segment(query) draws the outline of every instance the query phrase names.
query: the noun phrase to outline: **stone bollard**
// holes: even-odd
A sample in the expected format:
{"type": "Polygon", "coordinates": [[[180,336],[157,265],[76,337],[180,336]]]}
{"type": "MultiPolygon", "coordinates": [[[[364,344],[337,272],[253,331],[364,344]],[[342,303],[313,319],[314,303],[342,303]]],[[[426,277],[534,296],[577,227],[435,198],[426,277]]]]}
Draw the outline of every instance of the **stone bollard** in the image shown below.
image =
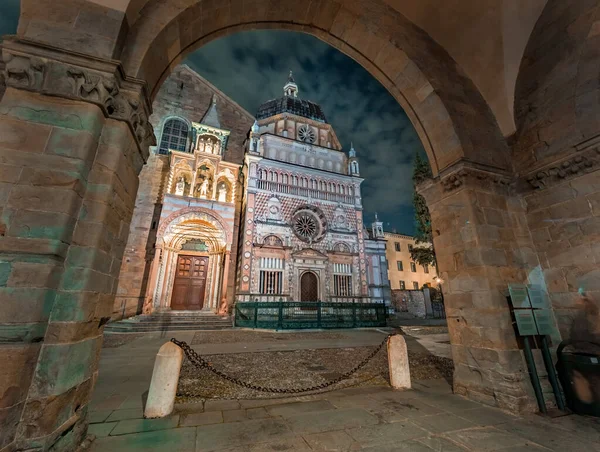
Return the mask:
{"type": "Polygon", "coordinates": [[[156,358],[144,413],[144,418],[158,418],[167,416],[173,411],[176,393],[183,357],[183,350],[178,346],[171,342],[167,342],[159,350],[156,358]]]}
{"type": "Polygon", "coordinates": [[[388,354],[389,370],[391,386],[395,389],[411,389],[411,383],[408,356],[406,343],[404,337],[400,335],[395,335],[390,337],[387,346],[388,354]]]}

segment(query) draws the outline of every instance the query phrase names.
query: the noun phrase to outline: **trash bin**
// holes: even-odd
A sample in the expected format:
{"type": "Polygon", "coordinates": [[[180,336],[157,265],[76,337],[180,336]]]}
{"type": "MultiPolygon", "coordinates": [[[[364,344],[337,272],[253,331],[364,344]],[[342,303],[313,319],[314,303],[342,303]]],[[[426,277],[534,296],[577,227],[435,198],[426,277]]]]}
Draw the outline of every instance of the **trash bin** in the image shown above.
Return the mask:
{"type": "Polygon", "coordinates": [[[567,401],[568,407],[575,413],[600,417],[600,345],[590,342],[565,340],[558,346],[557,353],[558,361],[556,367],[567,401]],[[568,346],[575,347],[584,346],[586,351],[563,351],[568,346]]]}

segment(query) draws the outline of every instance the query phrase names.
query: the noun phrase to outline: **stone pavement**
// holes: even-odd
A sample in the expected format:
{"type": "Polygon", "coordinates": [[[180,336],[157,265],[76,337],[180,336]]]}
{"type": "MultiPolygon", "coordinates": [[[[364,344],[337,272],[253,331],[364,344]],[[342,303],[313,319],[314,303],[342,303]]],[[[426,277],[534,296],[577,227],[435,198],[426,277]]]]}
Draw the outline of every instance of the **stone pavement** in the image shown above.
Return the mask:
{"type": "MultiPolygon", "coordinates": [[[[203,403],[177,405],[174,415],[162,419],[144,420],[142,416],[144,395],[148,388],[155,354],[166,338],[138,339],[117,349],[103,349],[97,388],[90,409],[90,433],[97,437],[92,446],[92,452],[141,450],[146,451],[354,451],[532,451],[591,452],[600,451],[600,419],[572,415],[549,420],[535,415],[517,417],[455,396],[446,381],[432,380],[414,383],[411,391],[397,391],[383,387],[350,388],[321,394],[288,399],[246,400],[209,400],[203,403]]],[[[381,334],[359,334],[350,342],[380,342],[381,334]]],[[[177,338],[191,342],[191,337],[178,333],[177,338]]],[[[264,348],[255,344],[246,344],[255,348],[264,348]]],[[[298,343],[294,347],[301,347],[306,344],[298,343]]]]}

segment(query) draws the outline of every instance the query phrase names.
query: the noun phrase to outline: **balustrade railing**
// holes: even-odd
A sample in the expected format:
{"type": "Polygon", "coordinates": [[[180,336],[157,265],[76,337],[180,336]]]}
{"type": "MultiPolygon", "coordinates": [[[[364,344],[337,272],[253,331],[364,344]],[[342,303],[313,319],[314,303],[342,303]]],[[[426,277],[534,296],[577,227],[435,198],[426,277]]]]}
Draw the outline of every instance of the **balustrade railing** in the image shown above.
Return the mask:
{"type": "Polygon", "coordinates": [[[251,328],[281,329],[342,328],[369,327],[380,327],[386,325],[386,307],[384,303],[346,303],[324,302],[280,302],[253,302],[235,303],[235,326],[251,328]]]}
{"type": "Polygon", "coordinates": [[[272,181],[262,180],[257,180],[257,188],[275,192],[300,196],[330,201],[339,202],[347,204],[354,204],[355,200],[353,196],[345,194],[331,192],[305,187],[301,187],[272,181]]]}

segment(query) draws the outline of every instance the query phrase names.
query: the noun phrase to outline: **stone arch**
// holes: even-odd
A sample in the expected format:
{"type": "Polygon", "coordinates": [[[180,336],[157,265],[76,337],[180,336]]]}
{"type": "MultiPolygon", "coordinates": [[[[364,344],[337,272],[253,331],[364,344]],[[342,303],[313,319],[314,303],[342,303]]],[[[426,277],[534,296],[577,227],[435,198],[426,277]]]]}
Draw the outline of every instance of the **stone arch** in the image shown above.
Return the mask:
{"type": "Polygon", "coordinates": [[[404,109],[415,127],[429,158],[434,174],[464,158],[471,161],[503,169],[508,167],[508,148],[489,107],[475,86],[443,48],[404,16],[381,0],[360,0],[344,6],[332,0],[325,0],[317,5],[309,0],[300,0],[284,8],[274,8],[269,0],[260,0],[239,10],[226,3],[213,3],[208,11],[206,2],[187,0],[183,7],[156,0],[148,0],[142,8],[135,6],[137,19],[126,37],[122,55],[122,60],[127,73],[148,81],[150,91],[154,93],[173,68],[195,49],[210,41],[239,31],[259,29],[282,29],[312,34],[355,59],[386,87],[404,109]]]}
{"type": "Polygon", "coordinates": [[[517,130],[513,153],[516,171],[525,168],[529,171],[570,153],[573,147],[582,147],[584,142],[598,136],[600,117],[600,34],[596,31],[600,17],[600,8],[597,2],[583,2],[575,0],[549,0],[533,30],[525,50],[517,79],[514,111],[517,130]]]}
{"type": "Polygon", "coordinates": [[[221,216],[212,210],[200,207],[189,207],[175,212],[165,219],[157,232],[157,242],[161,240],[165,243],[165,237],[168,232],[168,228],[174,225],[179,224],[185,221],[197,220],[204,221],[223,231],[223,243],[227,243],[232,234],[232,232],[221,216]]]}

